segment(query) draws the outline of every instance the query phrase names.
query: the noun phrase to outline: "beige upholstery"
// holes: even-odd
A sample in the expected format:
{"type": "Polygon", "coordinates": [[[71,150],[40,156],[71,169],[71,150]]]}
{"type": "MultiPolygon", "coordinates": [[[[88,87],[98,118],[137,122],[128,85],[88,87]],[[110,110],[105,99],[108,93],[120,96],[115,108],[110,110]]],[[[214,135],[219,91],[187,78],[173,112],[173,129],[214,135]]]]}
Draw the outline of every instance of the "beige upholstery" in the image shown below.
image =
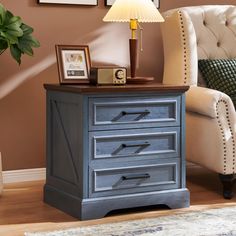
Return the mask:
{"type": "Polygon", "coordinates": [[[3,184],[2,171],[2,167],[1,156],[1,152],[0,155],[0,196],[2,194],[3,188],[3,184]]]}
{"type": "Polygon", "coordinates": [[[213,5],[211,6],[202,6],[188,7],[171,10],[164,13],[165,23],[162,24],[162,30],[164,49],[165,62],[163,83],[170,84],[183,84],[190,85],[190,89],[186,94],[186,153],[187,159],[222,174],[231,174],[235,173],[236,165],[235,149],[236,137],[236,116],[234,107],[230,98],[224,93],[214,90],[198,86],[199,75],[198,70],[198,59],[203,59],[236,58],[236,6],[213,5]]]}

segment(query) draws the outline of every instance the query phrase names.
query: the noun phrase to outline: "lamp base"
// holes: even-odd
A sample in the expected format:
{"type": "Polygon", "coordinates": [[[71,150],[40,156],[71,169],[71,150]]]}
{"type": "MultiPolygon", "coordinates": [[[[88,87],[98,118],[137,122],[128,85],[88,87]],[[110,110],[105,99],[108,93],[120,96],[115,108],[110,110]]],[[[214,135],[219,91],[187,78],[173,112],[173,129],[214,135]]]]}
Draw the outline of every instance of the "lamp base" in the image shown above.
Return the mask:
{"type": "Polygon", "coordinates": [[[128,77],[127,80],[127,84],[144,84],[149,83],[154,81],[154,77],[128,77]]]}

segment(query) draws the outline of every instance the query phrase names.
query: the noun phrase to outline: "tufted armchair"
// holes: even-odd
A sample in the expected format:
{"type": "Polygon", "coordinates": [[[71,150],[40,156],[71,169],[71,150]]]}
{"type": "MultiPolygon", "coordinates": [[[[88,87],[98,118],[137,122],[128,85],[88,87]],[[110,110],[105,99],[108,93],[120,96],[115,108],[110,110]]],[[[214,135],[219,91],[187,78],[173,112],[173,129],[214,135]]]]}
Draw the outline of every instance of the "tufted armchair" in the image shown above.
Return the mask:
{"type": "Polygon", "coordinates": [[[163,15],[166,21],[162,25],[162,32],[164,48],[164,55],[165,59],[163,83],[170,84],[181,84],[190,85],[190,89],[186,95],[186,154],[187,160],[191,161],[218,173],[223,184],[223,194],[225,198],[232,198],[233,195],[232,190],[235,178],[236,166],[236,156],[235,152],[236,136],[236,115],[234,106],[229,96],[219,91],[206,88],[202,82],[198,72],[198,59],[219,59],[236,58],[236,6],[220,5],[202,6],[187,7],[166,11],[163,15]]]}

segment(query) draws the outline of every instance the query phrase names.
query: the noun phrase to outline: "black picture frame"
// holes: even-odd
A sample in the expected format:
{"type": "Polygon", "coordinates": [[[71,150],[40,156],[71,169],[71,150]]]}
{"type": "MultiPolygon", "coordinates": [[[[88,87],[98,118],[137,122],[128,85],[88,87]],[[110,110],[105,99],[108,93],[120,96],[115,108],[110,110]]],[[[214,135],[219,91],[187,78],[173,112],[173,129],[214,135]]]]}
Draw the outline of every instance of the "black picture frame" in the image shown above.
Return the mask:
{"type": "MultiPolygon", "coordinates": [[[[115,0],[105,0],[105,6],[112,6],[112,4],[113,4],[115,0]]],[[[160,8],[160,0],[151,0],[154,2],[158,9],[160,8]]]]}
{"type": "Polygon", "coordinates": [[[93,6],[97,6],[98,4],[98,0],[38,0],[38,3],[41,4],[55,4],[72,5],[76,5],[93,6]]]}

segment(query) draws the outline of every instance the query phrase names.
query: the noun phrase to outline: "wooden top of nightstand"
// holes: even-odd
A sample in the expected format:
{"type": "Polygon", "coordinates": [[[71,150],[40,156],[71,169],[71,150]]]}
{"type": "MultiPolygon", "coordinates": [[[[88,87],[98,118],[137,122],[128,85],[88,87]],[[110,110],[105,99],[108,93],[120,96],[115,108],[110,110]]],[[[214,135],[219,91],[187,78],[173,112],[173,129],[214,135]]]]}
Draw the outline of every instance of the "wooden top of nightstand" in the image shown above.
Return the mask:
{"type": "Polygon", "coordinates": [[[117,93],[138,92],[158,92],[160,93],[165,92],[163,93],[172,92],[186,92],[189,88],[189,86],[181,85],[166,85],[159,83],[149,83],[147,84],[137,84],[115,85],[109,85],[102,86],[90,85],[70,85],[48,84],[44,84],[44,88],[47,90],[53,90],[65,92],[81,93],[85,94],[94,93],[117,93]]]}

